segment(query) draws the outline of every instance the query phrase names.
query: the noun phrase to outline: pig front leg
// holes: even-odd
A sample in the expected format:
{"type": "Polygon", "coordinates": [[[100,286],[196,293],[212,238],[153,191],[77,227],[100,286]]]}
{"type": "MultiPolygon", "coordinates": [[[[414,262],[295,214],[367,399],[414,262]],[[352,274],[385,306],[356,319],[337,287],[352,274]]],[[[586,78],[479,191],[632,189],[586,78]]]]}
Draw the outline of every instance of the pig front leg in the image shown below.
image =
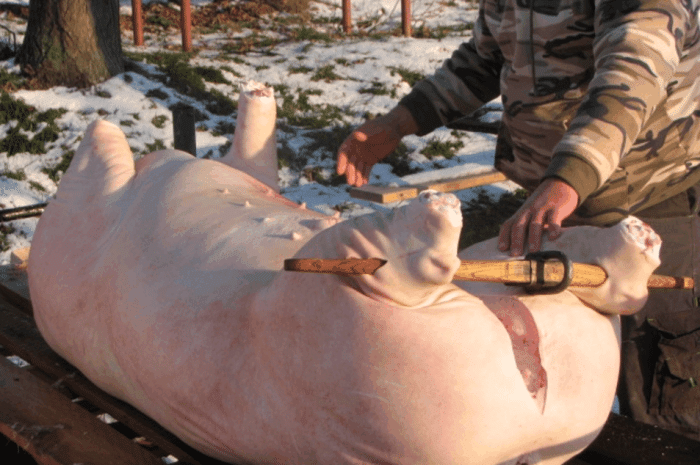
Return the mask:
{"type": "Polygon", "coordinates": [[[422,307],[434,304],[448,296],[450,290],[456,289],[451,282],[460,262],[457,256],[457,247],[462,221],[459,201],[453,194],[445,194],[434,191],[424,191],[408,205],[395,209],[389,213],[376,213],[349,219],[317,234],[296,256],[300,258],[382,258],[388,262],[372,275],[364,275],[353,278],[353,285],[358,286],[363,293],[377,300],[409,307],[422,307]]]}
{"type": "Polygon", "coordinates": [[[276,105],[273,88],[251,81],[241,88],[238,106],[237,122],[231,149],[220,161],[257,179],[279,193],[277,152],[275,135],[276,105]]]}
{"type": "Polygon", "coordinates": [[[557,249],[564,250],[572,261],[596,264],[604,268],[608,276],[604,284],[596,288],[570,287],[572,293],[602,313],[627,315],[637,312],[645,303],[648,297],[647,283],[650,276],[660,264],[659,254],[662,241],[652,228],[637,218],[630,216],[610,228],[578,227],[572,228],[555,241],[546,245],[544,249],[557,249]]]}

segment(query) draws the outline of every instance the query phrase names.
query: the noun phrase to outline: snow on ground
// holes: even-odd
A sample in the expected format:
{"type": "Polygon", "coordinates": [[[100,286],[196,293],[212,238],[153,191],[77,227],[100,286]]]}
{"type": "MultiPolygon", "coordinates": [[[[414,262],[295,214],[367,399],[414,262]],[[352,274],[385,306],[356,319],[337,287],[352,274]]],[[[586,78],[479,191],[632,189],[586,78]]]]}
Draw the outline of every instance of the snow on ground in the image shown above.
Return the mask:
{"type": "MultiPolygon", "coordinates": [[[[311,109],[308,116],[336,111],[327,125],[321,128],[305,126],[280,118],[278,129],[278,149],[294,159],[294,163],[281,169],[282,193],[290,199],[327,214],[340,210],[344,218],[396,206],[384,206],[351,198],[346,184],[315,182],[319,175],[328,180],[334,171],[339,128],[359,125],[367,116],[387,112],[411,88],[404,71],[426,75],[431,73],[472,33],[465,26],[474,22],[477,6],[470,1],[413,0],[413,27],[433,31],[440,27],[451,28],[444,34],[431,38],[409,38],[385,35],[375,38],[371,32],[395,30],[400,24],[400,0],[352,0],[352,15],[356,30],[370,33],[331,40],[288,40],[266,46],[253,45],[247,53],[225,53],[226,44],[238,44],[264,36],[278,39],[285,36],[280,25],[286,15],[261,23],[265,29],[194,31],[193,45],[198,50],[189,65],[220,69],[228,83],[206,82],[207,90],[216,90],[236,101],[239,85],[252,79],[283,89],[294,108],[306,100],[311,109]],[[325,79],[317,73],[330,72],[325,79]]],[[[216,115],[207,109],[206,103],[163,85],[163,73],[154,65],[141,60],[139,72],[131,70],[89,89],[54,88],[47,90],[18,90],[11,95],[42,111],[61,108],[67,110],[57,121],[60,131],[58,140],[46,144],[45,154],[0,152],[0,208],[11,208],[50,200],[58,187],[45,171],[56,166],[65,154],[77,147],[87,126],[98,117],[108,120],[122,127],[137,158],[159,147],[173,148],[171,104],[187,102],[207,117],[197,123],[197,156],[217,158],[230,137],[236,114],[216,115]]],[[[411,136],[404,140],[413,173],[399,178],[388,164],[378,164],[372,172],[371,184],[406,184],[456,176],[485,170],[492,165],[495,139],[490,135],[456,132],[442,128],[424,137],[411,136]],[[436,141],[462,143],[450,160],[438,155],[430,158],[420,152],[436,141]]],[[[163,51],[176,52],[180,45],[179,31],[171,27],[167,32],[146,34],[146,47],[134,47],[130,30],[122,33],[122,45],[125,52],[150,54],[163,51]]],[[[0,263],[7,263],[11,250],[29,245],[38,219],[12,221],[10,230],[4,229],[7,250],[0,253],[0,263]]],[[[311,2],[312,25],[322,30],[339,29],[340,0],[311,2]]],[[[26,24],[0,11],[0,25],[15,31],[20,45],[26,24]]],[[[495,194],[516,188],[512,183],[500,183],[486,189],[495,194]]],[[[20,73],[11,59],[0,62],[0,68],[13,73],[20,73]]],[[[17,123],[10,122],[0,126],[0,141],[17,123]]],[[[131,14],[131,0],[121,0],[121,14],[131,14]]],[[[456,193],[463,201],[473,197],[474,189],[456,193]]],[[[193,9],[211,2],[205,0],[192,0],[193,9]]],[[[29,0],[6,0],[0,2],[27,5],[29,0]]],[[[278,107],[286,97],[277,92],[278,107]]]]}

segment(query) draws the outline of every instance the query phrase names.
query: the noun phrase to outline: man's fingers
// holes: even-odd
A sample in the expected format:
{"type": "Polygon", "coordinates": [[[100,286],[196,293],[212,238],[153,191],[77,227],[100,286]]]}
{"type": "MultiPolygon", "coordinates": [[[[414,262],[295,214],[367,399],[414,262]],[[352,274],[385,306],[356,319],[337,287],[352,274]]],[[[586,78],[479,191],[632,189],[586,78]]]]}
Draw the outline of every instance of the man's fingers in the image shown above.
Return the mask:
{"type": "Polygon", "coordinates": [[[534,220],[529,224],[528,239],[528,252],[535,252],[539,251],[541,244],[541,239],[542,235],[543,227],[542,223],[534,220]]]}
{"type": "Polygon", "coordinates": [[[511,224],[512,224],[511,220],[506,220],[501,226],[499,234],[498,245],[498,249],[503,252],[505,252],[509,250],[511,242],[511,224]]]}
{"type": "Polygon", "coordinates": [[[363,161],[359,160],[358,160],[356,165],[355,168],[355,181],[354,185],[357,187],[361,187],[362,185],[366,183],[364,176],[365,163],[363,161]]]}
{"type": "Polygon", "coordinates": [[[360,131],[355,131],[352,133],[352,137],[359,142],[363,143],[367,141],[368,137],[369,136],[365,133],[360,131]]]}
{"type": "Polygon", "coordinates": [[[347,155],[343,149],[343,147],[342,146],[340,150],[338,153],[336,171],[338,175],[343,175],[346,171],[347,163],[348,159],[347,155]]]}
{"type": "Polygon", "coordinates": [[[550,219],[548,223],[549,239],[556,239],[561,235],[562,229],[561,225],[563,221],[566,218],[567,214],[560,209],[553,211],[550,216],[550,219]]]}
{"type": "Polygon", "coordinates": [[[511,256],[522,255],[524,248],[526,236],[531,215],[529,212],[523,212],[516,221],[513,226],[511,231],[510,244],[511,256]]]}
{"type": "Polygon", "coordinates": [[[354,184],[356,177],[356,169],[355,165],[352,161],[348,160],[350,161],[347,164],[345,173],[346,177],[346,180],[349,185],[354,185],[354,184]]]}

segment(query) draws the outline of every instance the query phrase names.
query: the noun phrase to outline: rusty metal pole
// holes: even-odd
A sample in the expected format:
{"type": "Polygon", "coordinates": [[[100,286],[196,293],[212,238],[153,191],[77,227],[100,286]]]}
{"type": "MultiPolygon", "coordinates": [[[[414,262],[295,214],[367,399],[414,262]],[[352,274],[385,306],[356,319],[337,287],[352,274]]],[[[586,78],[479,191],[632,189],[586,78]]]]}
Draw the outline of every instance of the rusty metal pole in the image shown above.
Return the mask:
{"type": "Polygon", "coordinates": [[[351,0],[342,0],[342,24],[343,30],[345,34],[350,34],[352,26],[351,13],[351,0]]]}
{"type": "Polygon", "coordinates": [[[412,33],[411,28],[411,0],[401,0],[402,31],[404,36],[410,37],[412,33]]]}
{"type": "Polygon", "coordinates": [[[143,27],[143,23],[142,0],[132,0],[132,17],[133,27],[134,45],[138,46],[142,46],[144,43],[143,27]]]}
{"type": "Polygon", "coordinates": [[[182,45],[183,51],[188,52],[192,50],[191,23],[191,11],[190,0],[182,0],[181,5],[181,21],[182,41],[182,45]]]}

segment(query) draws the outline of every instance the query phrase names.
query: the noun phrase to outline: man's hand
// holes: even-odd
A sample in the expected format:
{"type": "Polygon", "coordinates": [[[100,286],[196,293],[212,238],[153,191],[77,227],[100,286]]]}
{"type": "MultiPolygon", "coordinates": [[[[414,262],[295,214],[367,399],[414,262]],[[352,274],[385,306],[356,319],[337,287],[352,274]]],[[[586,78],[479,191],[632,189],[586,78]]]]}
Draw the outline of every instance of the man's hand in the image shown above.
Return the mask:
{"type": "Polygon", "coordinates": [[[550,241],[558,237],[561,233],[561,222],[574,212],[578,204],[579,195],[568,183],[556,178],[545,179],[516,213],[501,226],[498,245],[499,250],[503,252],[510,250],[510,256],[523,255],[526,238],[528,242],[528,248],[530,252],[537,252],[541,245],[543,231],[547,230],[550,241]]]}
{"type": "Polygon", "coordinates": [[[400,142],[403,136],[417,132],[418,128],[409,111],[402,106],[398,106],[387,114],[366,122],[352,132],[341,145],[338,151],[337,164],[337,174],[346,176],[347,184],[359,187],[367,183],[371,169],[378,162],[393,152],[400,142]]]}

